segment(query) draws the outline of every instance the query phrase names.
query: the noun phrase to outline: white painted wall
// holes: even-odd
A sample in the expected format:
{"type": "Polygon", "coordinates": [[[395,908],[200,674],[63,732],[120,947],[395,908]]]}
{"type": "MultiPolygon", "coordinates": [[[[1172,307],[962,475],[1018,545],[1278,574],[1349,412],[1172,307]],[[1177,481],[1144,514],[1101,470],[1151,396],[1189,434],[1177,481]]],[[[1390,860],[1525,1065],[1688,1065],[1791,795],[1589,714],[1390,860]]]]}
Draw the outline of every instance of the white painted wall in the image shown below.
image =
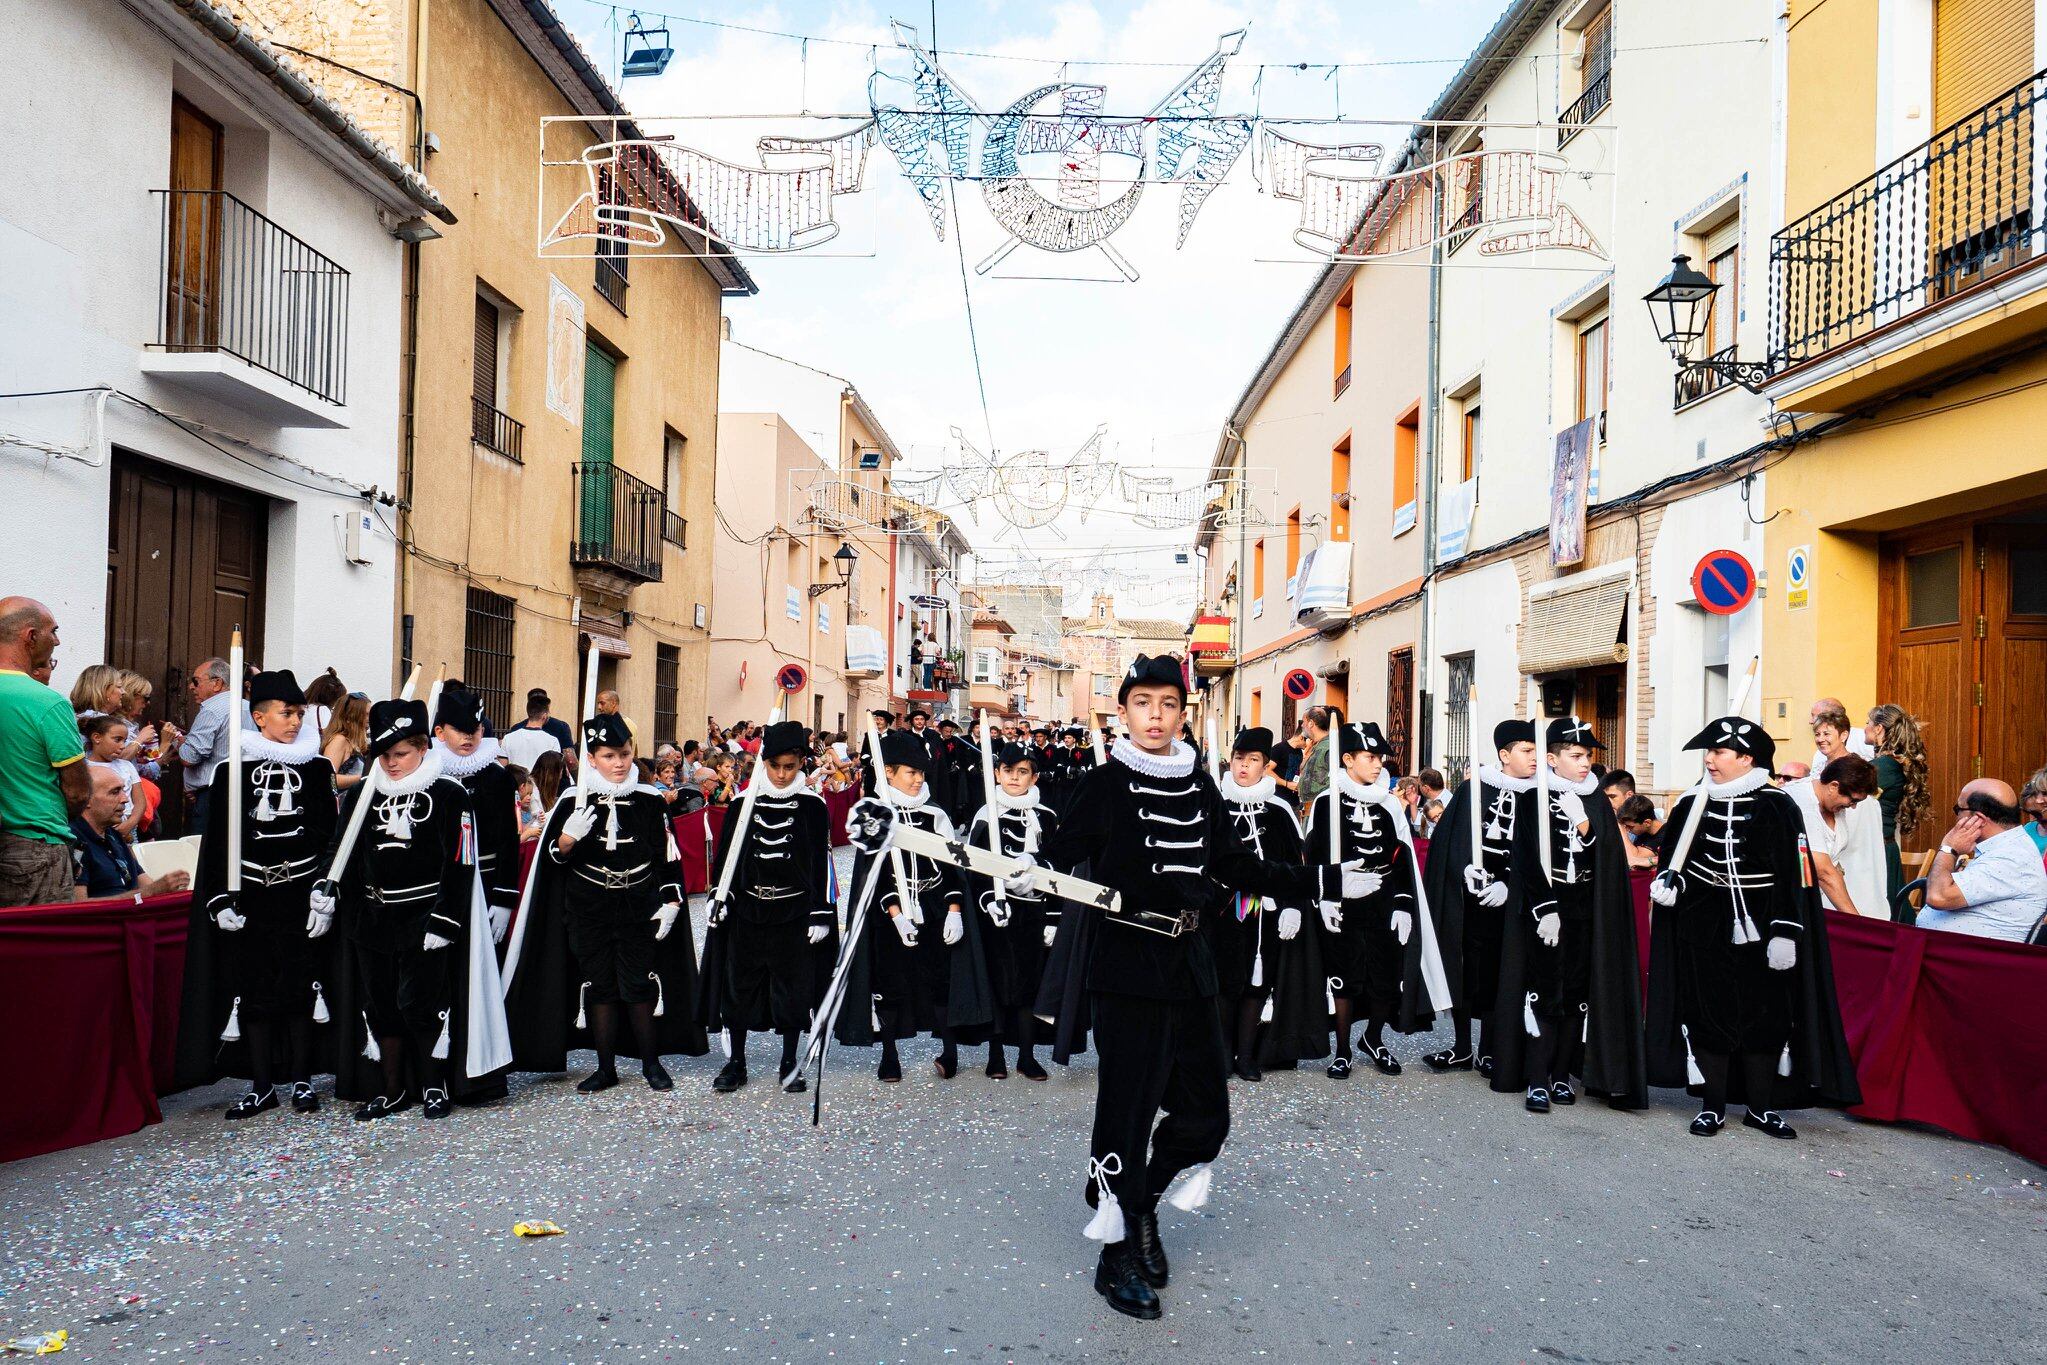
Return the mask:
{"type": "Polygon", "coordinates": [[[0,593],[26,593],[50,604],[64,632],[53,683],[62,688],[104,653],[110,447],[117,446],[272,498],[263,663],[312,676],[332,664],[350,684],[381,693],[392,671],[395,545],[382,533],[369,542],[370,565],[348,565],[341,554],[343,519],[364,504],[264,451],[358,485],[396,486],[399,419],[401,245],[379,226],[370,196],[222,90],[181,69],[168,42],[112,0],[12,7],[13,27],[0,52],[0,125],[27,133],[0,186],[0,391],[13,392],[111,385],[256,448],[226,444],[238,459],[127,403],[107,402],[103,430],[83,395],[0,402],[0,488],[14,533],[0,538],[0,593]],[[155,338],[161,285],[160,204],[149,192],[168,185],[170,111],[174,86],[230,111],[228,188],[350,271],[347,400],[351,423],[345,430],[280,429],[141,372],[144,347],[155,338]],[[83,450],[84,459],[53,458],[4,441],[9,437],[83,450]]]}

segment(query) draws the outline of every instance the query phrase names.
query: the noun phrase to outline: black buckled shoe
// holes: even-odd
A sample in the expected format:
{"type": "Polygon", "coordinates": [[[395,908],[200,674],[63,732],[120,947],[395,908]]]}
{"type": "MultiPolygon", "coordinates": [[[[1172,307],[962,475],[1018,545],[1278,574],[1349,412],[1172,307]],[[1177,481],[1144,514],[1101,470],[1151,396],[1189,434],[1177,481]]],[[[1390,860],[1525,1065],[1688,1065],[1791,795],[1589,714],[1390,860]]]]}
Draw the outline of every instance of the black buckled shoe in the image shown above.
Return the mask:
{"type": "Polygon", "coordinates": [[[1577,1098],[1575,1091],[1568,1081],[1559,1081],[1552,1084],[1550,1088],[1550,1096],[1554,1103],[1561,1105],[1574,1105],[1577,1098]]]}
{"type": "Polygon", "coordinates": [[[580,1093],[592,1094],[607,1090],[619,1084],[619,1078],[614,1066],[606,1065],[600,1067],[576,1086],[580,1093]]]}
{"type": "Polygon", "coordinates": [[[715,1093],[731,1093],[745,1086],[748,1082],[748,1071],[743,1059],[735,1057],[726,1062],[714,1078],[712,1086],[715,1093]]]}
{"type": "Polygon", "coordinates": [[[1551,1110],[1552,1097],[1550,1090],[1544,1087],[1532,1086],[1527,1089],[1524,1106],[1528,1112],[1539,1114],[1548,1114],[1551,1110]]]}
{"type": "Polygon", "coordinates": [[[394,1099],[380,1095],[365,1102],[356,1109],[353,1116],[355,1122],[368,1122],[378,1120],[398,1113],[410,1107],[411,1102],[408,1094],[402,1094],[394,1099]]]}
{"type": "Polygon", "coordinates": [[[1241,1080],[1253,1083],[1263,1081],[1263,1071],[1251,1057],[1237,1058],[1233,1064],[1233,1073],[1241,1080]]]}
{"type": "Polygon", "coordinates": [[[1454,1047],[1426,1055],[1423,1060],[1433,1071],[1444,1072],[1455,1070],[1473,1070],[1476,1060],[1475,1054],[1471,1052],[1458,1053],[1454,1047]]]}
{"type": "Polygon", "coordinates": [[[423,1091],[423,1118],[430,1120],[438,1120],[448,1117],[452,1110],[452,1105],[448,1090],[441,1087],[429,1087],[423,1091]]]}
{"type": "Polygon", "coordinates": [[[794,1094],[805,1093],[808,1088],[808,1082],[801,1069],[795,1069],[781,1081],[781,1088],[785,1093],[794,1094]]]}
{"type": "Polygon", "coordinates": [[[1479,1055],[1474,1062],[1474,1069],[1480,1076],[1490,1079],[1495,1072],[1495,1059],[1489,1055],[1479,1055]]]}
{"type": "Polygon", "coordinates": [[[1717,1135],[1725,1125],[1723,1116],[1717,1112],[1705,1109],[1699,1113],[1690,1124],[1689,1131],[1692,1136],[1709,1137],[1717,1135]]]}
{"type": "Polygon", "coordinates": [[[1401,1064],[1388,1047],[1383,1044],[1374,1045],[1366,1042],[1365,1050],[1371,1058],[1375,1067],[1382,1075],[1397,1076],[1403,1072],[1401,1064]]]}
{"type": "Polygon", "coordinates": [[[1026,1054],[1018,1059],[1017,1072],[1026,1079],[1035,1082],[1042,1082],[1048,1079],[1048,1073],[1033,1055],[1026,1054]]]}
{"type": "Polygon", "coordinates": [[[1162,1289],[1168,1284],[1170,1272],[1168,1260],[1160,1235],[1156,1208],[1130,1217],[1127,1244],[1131,1250],[1138,1272],[1145,1282],[1154,1289],[1162,1289]]]}
{"type": "Polygon", "coordinates": [[[310,1081],[300,1081],[293,1084],[291,1098],[291,1106],[296,1113],[315,1113],[320,1107],[320,1101],[310,1081]]]}
{"type": "Polygon", "coordinates": [[[658,1058],[650,1058],[643,1061],[642,1068],[642,1075],[650,1089],[657,1092],[673,1091],[675,1083],[658,1058]]]}
{"type": "Polygon", "coordinates": [[[1332,1080],[1345,1080],[1350,1077],[1352,1069],[1352,1063],[1350,1058],[1346,1056],[1338,1056],[1332,1060],[1326,1069],[1326,1075],[1332,1080]]]}
{"type": "Polygon", "coordinates": [[[1797,1136],[1795,1129],[1785,1121],[1781,1115],[1775,1111],[1764,1111],[1759,1115],[1751,1110],[1744,1115],[1744,1126],[1758,1130],[1773,1138],[1781,1140],[1794,1140],[1797,1136]]]}
{"type": "Polygon", "coordinates": [[[990,1080],[999,1080],[1006,1079],[1010,1073],[1002,1050],[999,1045],[992,1048],[983,1074],[990,1080]]]}
{"type": "Polygon", "coordinates": [[[1128,1241],[1104,1245],[1095,1275],[1095,1288],[1115,1311],[1139,1320],[1157,1320],[1162,1312],[1157,1292],[1143,1279],[1128,1241]]]}
{"type": "Polygon", "coordinates": [[[225,1112],[224,1121],[233,1122],[249,1118],[279,1107],[280,1101],[274,1086],[259,1093],[252,1089],[237,1100],[225,1112]]]}
{"type": "Polygon", "coordinates": [[[940,1078],[949,1081],[957,1074],[958,1062],[956,1053],[952,1054],[941,1053],[939,1057],[934,1060],[934,1066],[940,1078]]]}
{"type": "Polygon", "coordinates": [[[878,1080],[884,1083],[899,1083],[902,1079],[902,1072],[899,1056],[893,1053],[885,1053],[878,1064],[876,1075],[878,1080]]]}

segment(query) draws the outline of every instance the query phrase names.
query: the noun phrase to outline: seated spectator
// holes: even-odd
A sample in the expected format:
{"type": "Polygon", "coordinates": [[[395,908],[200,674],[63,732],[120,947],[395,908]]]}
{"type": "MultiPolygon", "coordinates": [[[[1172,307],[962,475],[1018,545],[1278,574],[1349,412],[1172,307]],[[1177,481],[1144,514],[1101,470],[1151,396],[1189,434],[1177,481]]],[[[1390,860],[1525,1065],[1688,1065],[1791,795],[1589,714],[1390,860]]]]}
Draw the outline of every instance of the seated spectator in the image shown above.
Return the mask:
{"type": "Polygon", "coordinates": [[[1636,786],[1631,773],[1623,769],[1611,769],[1601,778],[1600,789],[1617,813],[1625,802],[1636,795],[1636,786]]]}
{"type": "Polygon", "coordinates": [[[188,873],[177,869],[156,878],[146,878],[131,845],[116,829],[126,797],[121,778],[110,766],[95,763],[88,766],[91,783],[88,798],[70,822],[74,838],[75,901],[130,896],[136,900],[185,890],[189,883],[188,873]]]}
{"type": "Polygon", "coordinates": [[[568,784],[569,774],[566,760],[559,750],[545,752],[531,770],[535,791],[536,804],[542,820],[551,812],[568,784]]]}
{"type": "Polygon", "coordinates": [[[517,764],[506,765],[506,775],[514,783],[520,842],[537,838],[542,831],[546,815],[538,807],[536,789],[531,772],[517,764]]]}
{"type": "Polygon", "coordinates": [[[69,695],[73,710],[81,721],[94,716],[117,712],[121,709],[123,698],[121,681],[122,669],[106,664],[93,664],[84,668],[74,682],[69,695]]]}
{"type": "Polygon", "coordinates": [[[683,743],[677,774],[679,781],[685,785],[694,785],[696,771],[700,767],[702,750],[700,742],[696,740],[689,740],[683,743]]]}
{"type": "Polygon", "coordinates": [[[1959,932],[2014,942],[2026,942],[2047,912],[2047,868],[2023,826],[2024,816],[2009,785],[1987,778],[1975,780],[1962,787],[1954,825],[1944,837],[1928,874],[1924,908],[1916,920],[1920,928],[1959,932]],[[1962,856],[1970,859],[1965,867],[1955,866],[1962,856]]]}
{"type": "Polygon", "coordinates": [[[1884,900],[1881,844],[1873,824],[1857,818],[1857,807],[1877,794],[1875,766],[1858,755],[1844,752],[1811,779],[1787,783],[1785,789],[1800,808],[1816,879],[1825,907],[1852,914],[1887,917],[1888,907],[1884,900]]]}
{"type": "Polygon", "coordinates": [[[136,764],[141,777],[153,783],[162,781],[161,757],[167,752],[173,751],[182,740],[182,733],[167,720],[161,728],[147,721],[146,714],[153,695],[153,684],[139,673],[124,671],[121,676],[122,702],[118,712],[130,722],[129,751],[124,755],[136,764]]]}
{"type": "Polygon", "coordinates": [[[1407,820],[1411,834],[1422,834],[1423,817],[1421,813],[1422,797],[1421,784],[1415,776],[1399,778],[1394,784],[1394,794],[1407,820]]]}
{"type": "Polygon", "coordinates": [[[135,800],[135,788],[140,779],[136,765],[119,755],[127,748],[129,728],[126,720],[119,715],[102,712],[81,720],[80,729],[87,759],[116,773],[122,784],[123,808],[115,830],[123,839],[135,839],[143,811],[135,800]]]}
{"type": "Polygon", "coordinates": [[[1629,867],[1653,868],[1657,865],[1664,829],[1664,821],[1658,817],[1654,803],[1646,796],[1631,794],[1620,804],[1615,816],[1626,841],[1629,867]]]}
{"type": "Polygon", "coordinates": [[[1797,761],[1789,761],[1777,765],[1773,775],[1775,779],[1774,785],[1784,787],[1791,783],[1808,779],[1811,775],[1811,768],[1808,764],[1797,761]]]}
{"type": "Polygon", "coordinates": [[[2021,796],[2021,806],[2027,818],[2026,831],[2038,850],[2047,857],[2047,767],[2033,773],[2027,782],[2021,796]]]}

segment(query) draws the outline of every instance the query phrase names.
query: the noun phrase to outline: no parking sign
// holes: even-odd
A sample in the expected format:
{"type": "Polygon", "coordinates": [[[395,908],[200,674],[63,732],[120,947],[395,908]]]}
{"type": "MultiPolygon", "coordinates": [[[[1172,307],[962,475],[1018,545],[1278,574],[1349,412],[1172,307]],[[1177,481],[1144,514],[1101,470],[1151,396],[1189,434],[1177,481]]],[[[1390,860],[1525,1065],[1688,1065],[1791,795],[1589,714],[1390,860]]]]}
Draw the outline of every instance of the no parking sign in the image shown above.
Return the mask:
{"type": "Polygon", "coordinates": [[[1315,677],[1306,669],[1297,668],[1288,672],[1283,678],[1282,688],[1286,696],[1296,701],[1303,701],[1312,695],[1315,687],[1315,677]]]}
{"type": "Polygon", "coordinates": [[[776,682],[779,689],[786,693],[794,693],[802,690],[807,682],[807,671],[800,663],[786,663],[777,671],[776,682]]]}
{"type": "Polygon", "coordinates": [[[1751,563],[1738,552],[1722,549],[1711,551],[1700,559],[1692,575],[1691,586],[1698,605],[1708,613],[1726,616],[1735,614],[1751,603],[1756,591],[1756,577],[1751,563]]]}

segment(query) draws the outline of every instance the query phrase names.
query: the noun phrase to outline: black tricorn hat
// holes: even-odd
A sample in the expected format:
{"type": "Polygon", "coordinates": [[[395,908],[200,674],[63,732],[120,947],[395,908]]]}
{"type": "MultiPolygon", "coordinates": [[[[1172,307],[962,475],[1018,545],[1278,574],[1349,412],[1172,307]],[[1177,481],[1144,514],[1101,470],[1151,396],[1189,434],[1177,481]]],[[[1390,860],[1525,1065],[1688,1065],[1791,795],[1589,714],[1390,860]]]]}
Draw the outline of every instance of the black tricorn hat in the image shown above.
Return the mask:
{"type": "Polygon", "coordinates": [[[410,739],[426,740],[429,736],[428,715],[424,700],[394,699],[376,702],[370,709],[368,757],[376,759],[400,742],[410,739]]]}
{"type": "Polygon", "coordinates": [[[1535,723],[1530,720],[1507,719],[1496,724],[1493,734],[1496,751],[1509,749],[1516,744],[1524,742],[1532,744],[1536,741],[1535,723]]]}
{"type": "Polygon", "coordinates": [[[883,735],[881,741],[881,756],[885,767],[905,766],[925,771],[930,763],[930,752],[922,738],[913,732],[902,730],[891,730],[883,735]]]}
{"type": "Polygon", "coordinates": [[[1184,700],[1186,689],[1185,675],[1179,657],[1165,654],[1153,656],[1138,654],[1123,677],[1118,692],[1118,704],[1122,704],[1134,687],[1142,685],[1163,685],[1178,688],[1184,700]]]}
{"type": "Polygon", "coordinates": [[[632,747],[631,733],[622,715],[615,713],[601,713],[587,718],[582,725],[582,735],[586,750],[607,747],[622,749],[632,747]]]}
{"type": "Polygon", "coordinates": [[[1260,726],[1243,728],[1235,738],[1231,751],[1232,755],[1246,753],[1257,753],[1270,758],[1273,748],[1273,733],[1269,728],[1260,726]]]}
{"type": "Polygon", "coordinates": [[[464,689],[448,687],[441,692],[432,718],[435,729],[445,725],[464,733],[472,733],[482,730],[484,723],[484,704],[482,698],[464,689]]]}
{"type": "Polygon", "coordinates": [[[292,706],[304,706],[307,701],[291,670],[256,672],[250,683],[250,707],[277,700],[292,706]]]}
{"type": "Polygon", "coordinates": [[[801,754],[807,752],[809,736],[806,728],[798,721],[782,721],[764,728],[759,757],[764,761],[786,754],[801,754]]]}
{"type": "Polygon", "coordinates": [[[1007,767],[1029,762],[1035,770],[1040,764],[1040,752],[1033,746],[1015,742],[1011,742],[1003,745],[997,753],[996,760],[998,766],[1007,767]]]}
{"type": "Polygon", "coordinates": [[[1392,751],[1379,726],[1375,722],[1360,721],[1347,723],[1338,729],[1339,754],[1368,753],[1390,758],[1392,751]]]}
{"type": "Polygon", "coordinates": [[[1683,746],[1685,750],[1709,750],[1715,748],[1725,748],[1751,756],[1757,765],[1767,770],[1773,770],[1774,742],[1761,725],[1738,716],[1729,716],[1714,720],[1683,746]]]}
{"type": "Polygon", "coordinates": [[[1562,747],[1576,745],[1592,750],[1603,750],[1603,746],[1590,726],[1577,716],[1571,716],[1552,721],[1547,730],[1546,746],[1552,750],[1562,747]]]}

